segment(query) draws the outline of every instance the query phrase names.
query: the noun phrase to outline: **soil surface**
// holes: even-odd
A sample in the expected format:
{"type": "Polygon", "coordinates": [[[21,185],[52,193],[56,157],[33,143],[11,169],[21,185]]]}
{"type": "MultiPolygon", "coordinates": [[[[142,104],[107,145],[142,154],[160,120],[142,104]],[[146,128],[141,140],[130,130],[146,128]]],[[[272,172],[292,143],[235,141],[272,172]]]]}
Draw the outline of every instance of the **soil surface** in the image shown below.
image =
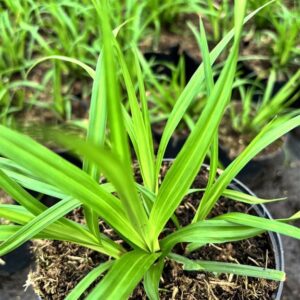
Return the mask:
{"type": "MultiPolygon", "coordinates": [[[[160,299],[166,300],[171,299],[178,300],[183,299],[192,300],[197,299],[201,300],[220,299],[258,299],[271,299],[274,292],[279,285],[275,282],[225,274],[217,276],[211,273],[203,272],[188,272],[184,271],[181,265],[169,259],[166,263],[163,275],[160,284],[160,299]]],[[[268,265],[269,268],[274,268],[274,257],[269,242],[268,235],[264,235],[243,241],[238,242],[213,245],[208,245],[194,252],[188,254],[188,258],[195,260],[199,259],[208,260],[238,263],[260,266],[268,265]]],[[[179,207],[176,212],[178,219],[183,226],[190,224],[195,211],[198,205],[198,200],[201,196],[199,192],[198,198],[196,194],[186,199],[179,207]]],[[[235,211],[246,213],[256,213],[249,211],[249,206],[221,198],[210,215],[208,217],[214,217],[228,212],[235,211]]],[[[147,299],[142,287],[139,285],[130,299],[147,299]]],[[[181,244],[174,247],[174,252],[181,255],[185,254],[185,244],[181,244]]],[[[202,173],[201,177],[197,176],[196,183],[197,186],[204,186],[206,173],[202,173]]],[[[168,223],[166,227],[172,229],[172,224],[168,223]]]]}
{"type": "MultiPolygon", "coordinates": [[[[300,203],[299,199],[300,191],[300,139],[290,137],[286,146],[287,157],[285,165],[278,171],[276,175],[264,178],[264,180],[253,182],[250,181],[247,183],[258,196],[265,197],[280,197],[284,195],[288,197],[288,201],[279,202],[268,205],[268,207],[275,218],[288,216],[300,209],[300,203]]],[[[295,300],[299,299],[300,289],[300,251],[300,241],[295,240],[290,238],[282,237],[285,251],[285,267],[287,275],[287,279],[284,286],[282,300],[295,300]]],[[[29,268],[25,268],[15,276],[6,279],[1,278],[0,289],[0,300],[31,299],[35,299],[34,295],[30,289],[24,292],[24,286],[29,268]]],[[[298,221],[298,226],[300,225],[298,221]]]]}

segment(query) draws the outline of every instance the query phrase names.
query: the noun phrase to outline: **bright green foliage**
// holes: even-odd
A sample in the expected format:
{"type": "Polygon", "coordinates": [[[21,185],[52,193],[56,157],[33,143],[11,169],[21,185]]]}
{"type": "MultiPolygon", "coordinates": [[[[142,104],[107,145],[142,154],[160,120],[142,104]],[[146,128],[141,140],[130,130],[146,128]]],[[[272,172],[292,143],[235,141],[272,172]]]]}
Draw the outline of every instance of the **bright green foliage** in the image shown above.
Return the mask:
{"type": "MultiPolygon", "coordinates": [[[[300,37],[300,8],[299,1],[291,1],[277,0],[272,6],[272,13],[267,10],[263,10],[257,15],[253,26],[252,39],[249,43],[254,43],[255,49],[264,49],[268,54],[267,60],[269,60],[270,68],[281,74],[281,78],[287,80],[295,70],[299,69],[299,57],[300,53],[299,49],[300,37]]],[[[266,0],[250,1],[252,8],[256,8],[267,2],[266,0]]],[[[270,70],[265,70],[265,65],[260,73],[268,74],[270,70]]]]}
{"type": "MultiPolygon", "coordinates": [[[[15,108],[16,98],[21,96],[15,94],[15,87],[12,93],[6,93],[7,102],[12,103],[10,112],[3,108],[0,112],[6,117],[1,120],[1,124],[11,125],[8,119],[12,117],[15,111],[27,109],[33,105],[39,107],[43,106],[45,110],[51,110],[58,119],[69,119],[71,114],[70,109],[70,99],[73,95],[67,95],[66,86],[72,86],[74,80],[81,77],[78,68],[72,68],[73,64],[67,67],[60,62],[56,62],[45,72],[42,65],[37,71],[30,88],[25,83],[26,77],[25,70],[38,57],[58,54],[79,59],[86,63],[93,63],[100,50],[99,42],[89,47],[89,40],[99,34],[94,26],[97,22],[97,16],[90,1],[72,1],[66,0],[52,1],[15,0],[17,1],[3,0],[0,6],[0,81],[11,81],[10,78],[20,78],[19,83],[24,83],[22,87],[27,87],[27,94],[26,101],[17,99],[19,105],[15,108]],[[51,84],[53,88],[53,102],[38,103],[46,91],[33,88],[37,80],[45,86],[51,84]],[[68,74],[73,76],[63,81],[62,76],[68,74]]],[[[0,93],[3,89],[0,85],[0,93]]]]}
{"type": "Polygon", "coordinates": [[[292,215],[291,219],[273,220],[236,213],[225,214],[208,220],[208,215],[222,194],[235,200],[250,203],[260,203],[266,201],[228,190],[228,186],[237,173],[260,151],[279,137],[300,124],[300,116],[286,118],[279,128],[268,124],[238,158],[216,178],[217,144],[218,127],[230,100],[235,77],[239,46],[246,7],[246,0],[237,0],[235,4],[235,27],[209,55],[204,29],[201,24],[201,47],[204,61],[180,95],[171,113],[156,158],[154,153],[147,99],[138,51],[133,46],[133,68],[137,77],[134,81],[120,46],[113,34],[109,18],[111,13],[105,0],[93,0],[100,21],[102,36],[101,51],[95,72],[81,62],[82,67],[93,77],[92,99],[88,131],[86,140],[49,130],[44,133],[83,158],[83,169],[78,168],[30,138],[4,126],[0,126],[0,153],[4,156],[0,160],[0,186],[21,205],[0,205],[0,216],[16,224],[0,226],[0,255],[4,255],[29,239],[50,239],[68,241],[95,250],[108,256],[108,260],[90,272],[69,295],[68,299],[77,299],[96,279],[101,278],[86,299],[126,299],[143,278],[145,290],[150,299],[159,299],[158,288],[166,257],[183,264],[186,270],[197,270],[251,276],[275,280],[285,280],[284,272],[243,265],[237,265],[212,261],[193,261],[172,252],[177,243],[190,243],[186,251],[194,251],[207,243],[222,243],[250,238],[270,230],[300,239],[300,230],[287,222],[300,218],[299,214],[292,215]],[[159,176],[166,145],[198,91],[200,82],[205,84],[208,96],[206,104],[180,153],[174,160],[161,183],[159,176]],[[180,222],[173,214],[187,194],[193,192],[192,185],[209,150],[212,154],[209,183],[191,224],[178,227],[170,234],[160,237],[170,219],[176,224],[180,222]],[[213,80],[211,66],[233,37],[233,42],[230,53],[217,81],[213,80]],[[57,197],[60,201],[49,209],[27,192],[25,188],[57,197]],[[125,243],[126,247],[121,246],[96,228],[100,218],[104,220],[125,243]],[[84,207],[87,226],[81,225],[64,217],[69,212],[80,205],[84,207]],[[140,171],[141,179],[138,183],[134,177],[129,138],[137,158],[136,169],[140,171]],[[129,106],[127,111],[121,99],[121,82],[126,90],[129,106]],[[106,183],[99,183],[100,174],[106,178],[106,183]]]}
{"type": "Polygon", "coordinates": [[[279,70],[287,66],[294,64],[297,66],[296,59],[300,54],[299,49],[297,49],[297,45],[299,45],[300,39],[299,37],[300,33],[300,7],[295,7],[294,9],[290,9],[282,4],[279,9],[277,14],[272,18],[272,24],[275,30],[275,34],[269,33],[273,43],[272,49],[274,53],[274,57],[272,54],[272,65],[279,70]],[[288,38],[286,37],[288,32],[288,38]]]}
{"type": "Polygon", "coordinates": [[[231,8],[230,1],[226,0],[222,0],[219,4],[212,0],[208,0],[207,3],[207,7],[210,14],[208,15],[208,19],[212,27],[212,33],[213,31],[212,40],[213,42],[217,42],[222,38],[223,38],[228,31],[229,31],[233,24],[232,23],[232,10],[231,8]]]}
{"type": "MultiPolygon", "coordinates": [[[[100,16],[94,8],[91,0],[9,0],[3,0],[0,4],[0,95],[5,92],[7,87],[1,87],[5,82],[15,78],[20,78],[21,82],[26,79],[25,70],[35,60],[41,57],[58,55],[80,60],[84,64],[93,65],[99,54],[101,41],[100,16]]],[[[110,9],[115,12],[111,16],[113,28],[123,27],[119,33],[118,40],[122,49],[127,50],[132,42],[136,44],[148,34],[152,34],[155,30],[157,39],[162,25],[172,21],[180,14],[203,11],[198,0],[188,1],[177,0],[173,1],[165,1],[163,5],[158,1],[148,0],[135,2],[130,0],[124,1],[110,1],[110,9]]],[[[51,110],[57,119],[70,120],[71,116],[72,101],[74,97],[70,91],[75,81],[79,79],[85,94],[89,95],[90,91],[85,91],[86,79],[75,65],[65,64],[61,62],[55,62],[51,65],[41,65],[38,70],[34,72],[35,76],[34,80],[44,85],[51,85],[53,92],[53,101],[42,103],[44,110],[51,110]]],[[[30,100],[22,100],[21,111],[33,105],[40,107],[39,99],[43,99],[44,91],[40,91],[30,88],[32,95],[30,100]]],[[[0,112],[6,117],[0,120],[1,124],[10,125],[10,120],[8,120],[19,107],[7,111],[6,106],[0,112]]],[[[19,95],[6,94],[6,103],[14,102],[19,95]]]]}

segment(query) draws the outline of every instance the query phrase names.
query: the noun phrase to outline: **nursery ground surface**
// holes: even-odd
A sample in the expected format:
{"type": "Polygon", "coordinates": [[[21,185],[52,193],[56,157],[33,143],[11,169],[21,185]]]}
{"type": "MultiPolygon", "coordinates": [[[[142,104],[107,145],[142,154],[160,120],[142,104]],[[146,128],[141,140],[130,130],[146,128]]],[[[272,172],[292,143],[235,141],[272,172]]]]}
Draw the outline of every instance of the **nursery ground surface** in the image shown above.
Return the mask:
{"type": "MultiPolygon", "coordinates": [[[[300,139],[290,138],[286,148],[287,152],[285,165],[272,175],[266,176],[258,182],[248,182],[248,184],[257,195],[263,197],[279,197],[284,196],[288,197],[288,201],[284,202],[275,203],[268,206],[274,218],[289,216],[300,209],[300,201],[299,197],[300,193],[300,139]]],[[[287,275],[287,280],[284,287],[282,300],[295,300],[299,299],[300,289],[300,251],[300,241],[294,240],[286,237],[282,237],[285,253],[285,268],[287,275]]],[[[30,289],[24,292],[24,287],[29,268],[26,268],[13,277],[0,278],[0,300],[31,299],[35,299],[34,295],[30,289]]],[[[296,225],[300,226],[300,222],[296,225]]]]}

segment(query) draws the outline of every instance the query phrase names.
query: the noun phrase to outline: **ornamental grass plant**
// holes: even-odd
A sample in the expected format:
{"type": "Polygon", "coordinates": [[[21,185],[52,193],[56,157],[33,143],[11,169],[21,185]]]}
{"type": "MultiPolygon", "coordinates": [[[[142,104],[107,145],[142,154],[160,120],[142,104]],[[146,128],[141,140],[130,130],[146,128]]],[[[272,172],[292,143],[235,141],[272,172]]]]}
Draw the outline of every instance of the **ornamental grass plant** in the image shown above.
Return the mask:
{"type": "Polygon", "coordinates": [[[228,185],[245,165],[259,152],[281,136],[300,124],[300,116],[291,117],[282,122],[280,128],[268,123],[244,151],[217,177],[218,153],[218,128],[230,99],[237,65],[239,45],[247,0],[235,0],[235,28],[209,53],[203,25],[201,28],[201,45],[203,61],[178,98],[169,116],[156,155],[154,152],[147,98],[137,52],[133,44],[132,48],[134,65],[137,81],[133,81],[120,46],[113,34],[109,19],[111,13],[106,1],[93,0],[101,22],[102,40],[101,51],[95,71],[82,65],[94,79],[92,92],[89,123],[86,140],[47,129],[46,134],[62,145],[79,154],[83,161],[82,169],[78,168],[27,136],[4,126],[0,126],[0,185],[19,205],[0,205],[0,216],[15,224],[0,226],[0,256],[4,255],[29,240],[38,239],[65,241],[91,249],[107,256],[107,261],[92,269],[65,299],[77,299],[96,281],[86,299],[127,299],[142,280],[144,291],[150,299],[159,299],[159,281],[167,260],[176,261],[184,265],[186,270],[226,273],[283,281],[285,277],[284,271],[253,266],[214,261],[194,260],[173,251],[176,244],[187,243],[187,251],[193,251],[207,244],[219,244],[247,239],[271,230],[300,240],[300,229],[287,223],[300,217],[299,212],[287,219],[273,220],[240,212],[228,212],[216,217],[207,217],[224,192],[236,201],[242,201],[252,205],[266,201],[236,191],[233,197],[228,190],[228,185]],[[202,82],[205,82],[208,98],[205,106],[181,151],[172,163],[161,182],[159,176],[167,143],[196,95],[202,82]],[[209,150],[211,154],[208,183],[190,224],[182,225],[176,221],[175,211],[190,190],[209,150]],[[233,41],[230,53],[217,81],[213,80],[211,65],[233,37],[233,41]],[[48,208],[27,191],[36,191],[58,198],[58,203],[48,208]],[[70,212],[79,207],[84,207],[85,226],[65,217],[70,212]],[[99,231],[99,219],[103,219],[124,243],[118,243],[105,233],[99,231]],[[138,183],[134,178],[129,139],[134,150],[142,182],[138,183]],[[120,79],[124,83],[130,109],[128,113],[121,100],[120,79]],[[172,233],[165,230],[170,219],[177,225],[172,233]],[[101,176],[106,177],[106,182],[99,182],[101,176]]]}

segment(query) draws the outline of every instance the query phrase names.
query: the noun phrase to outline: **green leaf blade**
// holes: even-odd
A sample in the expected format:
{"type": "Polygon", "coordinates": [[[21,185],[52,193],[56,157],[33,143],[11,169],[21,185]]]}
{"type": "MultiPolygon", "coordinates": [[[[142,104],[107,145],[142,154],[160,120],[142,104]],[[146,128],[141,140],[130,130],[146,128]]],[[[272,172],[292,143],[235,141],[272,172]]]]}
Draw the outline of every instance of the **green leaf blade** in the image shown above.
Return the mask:
{"type": "Polygon", "coordinates": [[[134,250],[124,255],[114,263],[113,267],[110,270],[102,280],[90,294],[87,298],[87,300],[98,299],[116,300],[120,299],[126,299],[142,278],[145,273],[160,255],[153,253],[152,254],[134,250]]]}
{"type": "Polygon", "coordinates": [[[261,267],[231,263],[213,261],[195,260],[191,260],[179,255],[175,254],[170,254],[169,257],[179,263],[183,264],[184,270],[189,271],[204,271],[216,273],[224,273],[245,276],[260,278],[277,281],[285,281],[286,277],[285,272],[278,270],[261,267]]]}
{"type": "Polygon", "coordinates": [[[115,261],[108,261],[104,263],[95,268],[85,276],[67,296],[65,300],[76,300],[80,298],[81,296],[97,278],[103,273],[110,269],[114,262],[115,261]]]}

